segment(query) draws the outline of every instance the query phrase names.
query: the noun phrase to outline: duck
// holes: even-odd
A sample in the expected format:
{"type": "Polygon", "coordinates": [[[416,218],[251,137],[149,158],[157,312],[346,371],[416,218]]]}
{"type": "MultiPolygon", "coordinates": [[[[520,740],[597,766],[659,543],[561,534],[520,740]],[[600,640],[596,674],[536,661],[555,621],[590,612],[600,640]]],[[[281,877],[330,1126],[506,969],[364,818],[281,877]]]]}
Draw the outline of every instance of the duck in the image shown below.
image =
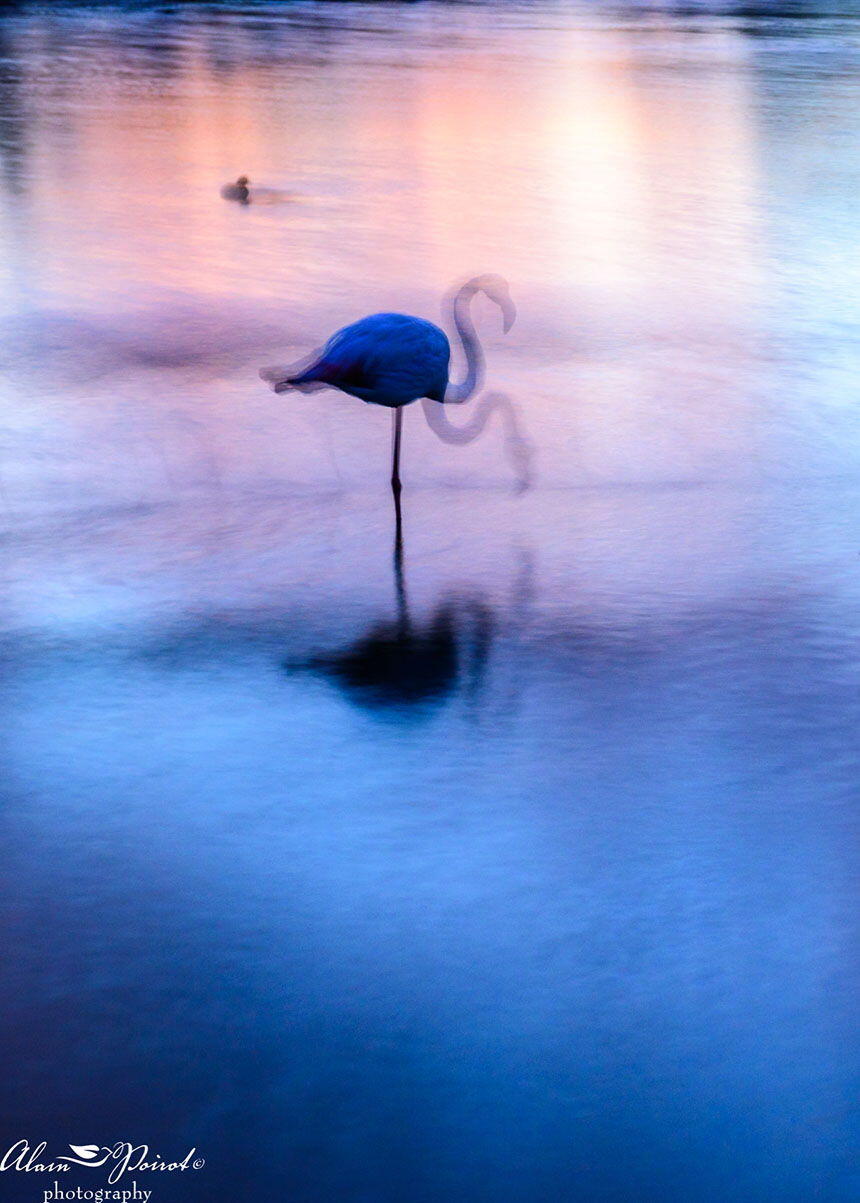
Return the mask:
{"type": "Polygon", "coordinates": [[[220,191],[221,196],[225,199],[238,202],[247,205],[250,201],[249,180],[247,176],[242,175],[233,183],[227,184],[222,187],[220,191]]]}

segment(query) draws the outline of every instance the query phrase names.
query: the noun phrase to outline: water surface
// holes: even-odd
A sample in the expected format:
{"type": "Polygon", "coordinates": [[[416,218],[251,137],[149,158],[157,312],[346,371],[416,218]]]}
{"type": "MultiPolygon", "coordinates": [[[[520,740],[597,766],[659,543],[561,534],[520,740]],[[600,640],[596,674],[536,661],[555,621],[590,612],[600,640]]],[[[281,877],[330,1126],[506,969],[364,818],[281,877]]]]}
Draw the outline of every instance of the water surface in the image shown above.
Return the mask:
{"type": "MultiPolygon", "coordinates": [[[[414,4],[17,5],[0,16],[0,536],[5,950],[3,1143],[145,1141],[168,1157],[195,1145],[208,1160],[200,1174],[150,1183],[156,1200],[554,1201],[854,1199],[856,976],[852,976],[860,611],[857,247],[860,23],[847,4],[760,5],[414,4]],[[361,313],[396,308],[436,319],[451,283],[488,269],[507,276],[521,316],[506,339],[490,306],[476,305],[491,386],[510,396],[535,453],[533,488],[518,496],[499,424],[465,448],[438,443],[416,406],[405,414],[403,558],[395,560],[388,478],[388,414],[335,394],[275,398],[256,377],[260,365],[297,356],[361,313]],[[220,186],[245,172],[253,183],[247,208],[221,200],[220,186]]],[[[37,1176],[4,1174],[3,1198],[41,1199],[37,1176]]]]}

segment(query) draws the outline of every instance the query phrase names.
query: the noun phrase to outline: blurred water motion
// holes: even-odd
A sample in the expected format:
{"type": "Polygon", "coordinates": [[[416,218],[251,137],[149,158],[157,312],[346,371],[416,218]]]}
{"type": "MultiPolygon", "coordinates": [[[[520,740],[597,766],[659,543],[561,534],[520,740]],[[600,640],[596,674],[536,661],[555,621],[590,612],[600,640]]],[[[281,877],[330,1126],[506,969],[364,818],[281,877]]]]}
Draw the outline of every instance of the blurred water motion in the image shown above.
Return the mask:
{"type": "MultiPolygon", "coordinates": [[[[853,805],[860,776],[857,340],[860,22],[845,4],[795,4],[17,5],[0,15],[0,573],[0,701],[3,717],[3,1150],[13,1141],[145,1140],[166,1156],[195,1144],[208,1162],[199,1178],[157,1182],[157,1199],[504,1203],[617,1200],[712,1203],[856,1199],[853,805]],[[405,412],[403,541],[393,557],[387,413],[335,393],[275,398],[256,377],[259,363],[296,360],[328,332],[370,311],[397,310],[439,320],[438,298],[451,281],[482,270],[506,275],[520,312],[507,338],[489,306],[475,315],[488,351],[488,398],[441,417],[472,430],[500,395],[516,407],[522,428],[489,421],[480,441],[440,443],[415,405],[405,412]],[[226,204],[218,189],[242,174],[296,204],[226,204]],[[532,489],[513,498],[505,440],[532,489]]],[[[33,1176],[4,1174],[3,1199],[33,1201],[33,1176]]]]}

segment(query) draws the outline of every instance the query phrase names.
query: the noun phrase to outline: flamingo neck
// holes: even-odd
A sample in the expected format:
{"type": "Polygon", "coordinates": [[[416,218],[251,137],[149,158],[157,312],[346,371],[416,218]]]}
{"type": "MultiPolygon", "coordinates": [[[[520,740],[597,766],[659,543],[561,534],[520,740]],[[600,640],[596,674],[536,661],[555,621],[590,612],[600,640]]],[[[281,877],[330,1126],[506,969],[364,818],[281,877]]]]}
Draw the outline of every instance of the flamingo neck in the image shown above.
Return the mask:
{"type": "MultiPolygon", "coordinates": [[[[440,440],[450,445],[465,445],[471,443],[480,436],[493,413],[500,408],[505,411],[505,405],[499,403],[500,399],[498,394],[491,393],[482,398],[475,411],[471,413],[470,419],[462,425],[456,425],[450,422],[443,409],[439,404],[428,399],[422,400],[422,406],[428,425],[440,440]]],[[[450,400],[446,392],[446,403],[450,400]]]]}
{"type": "Polygon", "coordinates": [[[534,449],[530,441],[521,429],[516,406],[506,394],[492,391],[483,397],[468,422],[462,425],[455,425],[449,421],[442,406],[429,399],[422,400],[422,407],[427,423],[440,440],[451,445],[465,445],[477,440],[494,413],[498,413],[503,426],[505,452],[516,476],[518,489],[522,491],[529,487],[533,478],[533,463],[534,449]]]}
{"type": "Polygon", "coordinates": [[[462,403],[469,399],[483,383],[485,361],[483,352],[476,333],[470,310],[472,299],[479,288],[471,281],[461,287],[454,300],[453,307],[454,323],[466,358],[466,376],[460,383],[449,383],[444,396],[444,403],[462,403]]]}

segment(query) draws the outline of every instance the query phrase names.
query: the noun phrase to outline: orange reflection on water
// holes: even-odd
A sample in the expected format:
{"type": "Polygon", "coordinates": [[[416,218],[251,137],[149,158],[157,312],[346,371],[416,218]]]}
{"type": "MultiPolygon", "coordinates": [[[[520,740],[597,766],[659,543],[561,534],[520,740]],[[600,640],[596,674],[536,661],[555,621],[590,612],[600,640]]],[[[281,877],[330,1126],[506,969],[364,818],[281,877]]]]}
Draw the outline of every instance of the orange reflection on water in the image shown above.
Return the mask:
{"type": "MultiPolygon", "coordinates": [[[[55,51],[48,19],[18,52],[28,106],[20,111],[21,139],[27,146],[19,197],[5,214],[23,233],[8,299],[68,315],[83,315],[134,348],[135,362],[65,402],[79,413],[104,412],[106,398],[148,430],[159,405],[192,418],[206,445],[197,460],[222,463],[219,479],[355,479],[377,462],[381,418],[335,399],[283,410],[254,392],[259,364],[296,358],[362,312],[392,308],[438,317],[439,298],[452,282],[488,268],[508,277],[520,306],[521,321],[507,340],[478,312],[490,359],[488,384],[511,394],[526,414],[544,480],[562,484],[705,476],[757,463],[759,377],[750,376],[749,350],[763,286],[757,233],[759,184],[746,41],[729,31],[679,46],[677,32],[575,28],[539,31],[469,19],[443,53],[429,9],[411,38],[314,28],[252,38],[245,28],[188,23],[165,34],[135,32],[149,54],[130,44],[121,24],[68,38],[50,76],[41,57],[55,51]],[[220,186],[244,173],[277,202],[245,207],[222,200],[220,186]],[[215,379],[154,378],[155,366],[203,365],[208,356],[215,379]]],[[[480,481],[503,475],[497,438],[454,458],[416,430],[408,450],[417,477],[480,481]]]]}
{"type": "MultiPolygon", "coordinates": [[[[724,304],[740,301],[735,279],[725,288],[726,258],[748,284],[755,276],[752,230],[756,184],[746,76],[737,71],[703,70],[693,87],[688,74],[661,74],[642,62],[642,49],[621,31],[582,33],[558,34],[549,58],[531,61],[528,48],[508,32],[479,54],[456,49],[443,60],[357,64],[351,53],[308,65],[303,59],[241,62],[227,74],[195,43],[176,51],[167,77],[142,78],[127,71],[122,47],[97,43],[76,47],[85,90],[61,76],[55,103],[64,106],[62,128],[49,117],[27,132],[35,141],[28,182],[33,269],[44,292],[56,296],[82,289],[92,297],[165,287],[216,294],[233,289],[260,296],[300,293],[303,274],[348,296],[358,273],[359,292],[441,287],[473,264],[486,264],[523,283],[640,291],[661,272],[694,274],[696,287],[720,287],[724,304]],[[244,171],[254,183],[298,194],[304,203],[275,213],[238,214],[218,202],[218,186],[244,171]]],[[[745,53],[741,37],[725,34],[719,54],[739,65],[745,53]]],[[[44,82],[35,77],[24,85],[37,99],[44,82]]]]}

